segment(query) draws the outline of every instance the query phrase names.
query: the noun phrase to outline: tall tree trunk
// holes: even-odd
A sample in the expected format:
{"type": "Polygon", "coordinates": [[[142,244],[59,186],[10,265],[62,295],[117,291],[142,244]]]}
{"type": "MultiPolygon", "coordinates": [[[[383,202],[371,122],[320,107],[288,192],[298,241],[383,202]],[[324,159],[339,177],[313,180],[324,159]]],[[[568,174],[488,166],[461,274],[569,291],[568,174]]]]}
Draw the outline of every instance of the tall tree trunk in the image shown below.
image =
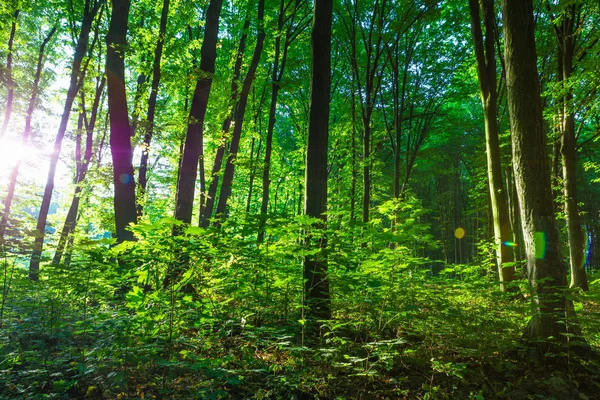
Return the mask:
{"type": "Polygon", "coordinates": [[[132,160],[133,154],[131,143],[132,130],[129,123],[125,79],[124,49],[127,45],[128,18],[130,7],[130,0],[113,0],[113,4],[109,30],[106,38],[107,44],[106,69],[108,101],[108,107],[110,118],[110,144],[113,166],[114,198],[115,223],[118,242],[134,240],[133,233],[127,230],[128,225],[136,223],[136,205],[134,173],[132,160]]]}
{"type": "Polygon", "coordinates": [[[216,222],[218,226],[219,219],[224,219],[228,200],[231,194],[235,167],[235,161],[239,147],[240,142],[246,106],[251,86],[252,85],[262,52],[265,37],[264,24],[264,4],[265,0],[259,0],[258,7],[258,16],[257,20],[258,26],[258,32],[257,41],[249,69],[244,79],[236,110],[234,128],[225,169],[216,211],[217,220],[216,222]]]}
{"type": "MultiPolygon", "coordinates": [[[[82,158],[77,157],[77,169],[75,183],[75,189],[71,203],[63,227],[53,259],[52,264],[57,266],[61,261],[62,255],[69,240],[71,240],[78,218],[81,193],[83,189],[83,182],[87,174],[92,156],[93,148],[93,134],[101,98],[107,78],[103,77],[97,86],[92,108],[89,122],[85,122],[86,140],[86,147],[82,158]]],[[[85,107],[82,112],[85,120],[85,107]]]]}
{"type": "MultiPolygon", "coordinates": [[[[39,84],[44,65],[44,54],[45,48],[48,43],[57,30],[57,26],[54,26],[43,41],[38,52],[38,57],[35,76],[32,87],[31,95],[26,114],[26,121],[22,136],[22,146],[24,147],[28,144],[31,131],[31,124],[33,113],[38,96],[39,84]]],[[[11,207],[14,196],[21,161],[19,160],[13,168],[10,175],[8,188],[4,203],[4,209],[2,213],[0,225],[0,243],[4,243],[5,235],[10,215],[11,207]]]]}
{"type": "Polygon", "coordinates": [[[199,225],[204,228],[208,227],[213,214],[214,206],[216,202],[217,192],[219,181],[219,177],[223,162],[226,146],[226,137],[231,126],[232,118],[235,112],[237,106],[238,92],[238,84],[245,48],[247,33],[250,23],[250,15],[248,10],[244,21],[236,56],[236,62],[234,68],[231,86],[231,113],[226,118],[223,124],[223,139],[219,144],[215,157],[211,174],[211,182],[208,189],[208,193],[203,197],[205,201],[205,206],[201,208],[199,225]]]}
{"type": "Polygon", "coordinates": [[[218,38],[219,18],[222,6],[222,0],[211,0],[207,11],[204,38],[201,50],[200,70],[203,74],[196,84],[189,116],[188,124],[181,165],[179,172],[176,199],[175,218],[186,223],[191,223],[196,179],[197,175],[199,157],[203,154],[203,126],[215,67],[217,42],[218,38]]]}
{"type": "MultiPolygon", "coordinates": [[[[315,0],[314,7],[313,27],[311,41],[312,49],[310,103],[305,180],[305,197],[304,212],[306,216],[322,219],[321,226],[314,226],[316,230],[325,228],[327,221],[326,211],[327,207],[328,145],[328,135],[330,100],[330,67],[331,58],[330,54],[333,0],[315,0]]],[[[326,252],[326,240],[325,233],[321,232],[315,237],[307,236],[307,246],[318,248],[322,251],[304,257],[303,268],[304,287],[303,300],[303,318],[308,324],[310,334],[316,320],[331,319],[331,311],[328,272],[326,252]]]]}
{"type": "Polygon", "coordinates": [[[515,280],[514,259],[512,249],[505,244],[512,241],[506,195],[503,183],[497,117],[497,88],[495,46],[495,12],[493,0],[469,0],[472,34],[474,42],[481,96],[484,113],[488,178],[494,230],[494,239],[496,251],[496,260],[501,291],[506,290],[505,283],[515,280]],[[484,18],[485,34],[485,40],[481,29],[480,10],[481,3],[484,18]]]}
{"type": "Polygon", "coordinates": [[[15,82],[14,82],[12,74],[12,60],[13,56],[12,52],[16,30],[17,22],[20,11],[18,8],[13,15],[13,20],[9,37],[8,46],[7,65],[6,69],[7,79],[7,84],[8,90],[5,108],[5,112],[4,119],[2,126],[0,130],[0,138],[4,136],[11,116],[14,93],[15,82]]]}
{"type": "Polygon", "coordinates": [[[561,58],[559,70],[563,74],[559,78],[563,86],[563,94],[561,100],[562,109],[560,113],[561,121],[560,125],[561,137],[560,153],[562,158],[563,184],[565,213],[569,244],[571,278],[570,287],[577,287],[585,290],[589,290],[586,272],[584,268],[585,260],[585,237],[579,214],[577,199],[577,177],[575,121],[573,106],[573,90],[569,81],[574,71],[575,35],[579,27],[577,23],[580,19],[581,2],[567,5],[563,12],[560,29],[556,29],[561,58]]]}
{"type": "Polygon", "coordinates": [[[146,132],[145,132],[141,158],[140,163],[138,179],[139,187],[139,193],[138,197],[139,201],[138,210],[138,218],[142,215],[147,183],[147,173],[149,152],[154,128],[154,123],[157,99],[158,91],[161,75],[161,69],[160,65],[162,56],[169,9],[169,0],[163,0],[160,23],[157,42],[154,54],[151,88],[147,111],[146,132]]]}
{"type": "Polygon", "coordinates": [[[283,55],[281,54],[282,48],[281,44],[283,31],[285,22],[285,0],[280,0],[278,19],[278,34],[275,40],[275,52],[273,62],[271,80],[271,99],[269,113],[269,117],[265,147],[265,152],[262,182],[263,188],[257,242],[262,243],[264,239],[270,190],[270,172],[272,151],[273,135],[276,119],[276,111],[281,79],[282,79],[285,67],[291,35],[291,30],[287,29],[283,47],[283,55]]]}
{"type": "Polygon", "coordinates": [[[92,5],[91,0],[86,0],[82,23],[74,54],[73,59],[70,77],[70,82],[59,127],[50,161],[49,171],[37,222],[33,249],[30,262],[29,271],[30,279],[38,281],[40,260],[43,248],[47,218],[53,192],[55,175],[61,149],[62,143],[67,127],[73,103],[83,80],[81,73],[81,64],[87,50],[89,35],[94,20],[102,1],[95,1],[92,5]]]}
{"type": "Polygon", "coordinates": [[[569,337],[563,334],[576,332],[569,320],[574,317],[573,303],[565,296],[564,290],[567,286],[566,275],[566,267],[561,257],[559,237],[554,215],[550,177],[550,170],[546,146],[546,138],[542,121],[542,106],[536,62],[536,50],[534,36],[533,0],[502,0],[502,10],[504,30],[506,75],[511,132],[514,174],[518,193],[527,259],[528,275],[531,288],[532,315],[524,335],[527,339],[542,340],[568,341],[569,337]]]}
{"type": "Polygon", "coordinates": [[[371,161],[370,157],[371,145],[371,120],[375,102],[379,89],[385,61],[383,54],[386,48],[380,29],[382,29],[388,16],[386,12],[387,0],[376,0],[369,15],[362,15],[357,2],[345,2],[348,19],[342,19],[343,24],[350,41],[350,53],[349,57],[353,75],[357,84],[358,96],[361,106],[361,111],[363,126],[363,152],[362,156],[363,176],[363,186],[362,219],[364,223],[369,221],[371,185],[371,161]],[[358,36],[361,40],[361,44],[364,49],[365,67],[362,66],[362,56],[358,49],[358,36]],[[367,17],[370,23],[366,26],[358,22],[367,17]],[[364,71],[364,82],[360,77],[364,71]]]}

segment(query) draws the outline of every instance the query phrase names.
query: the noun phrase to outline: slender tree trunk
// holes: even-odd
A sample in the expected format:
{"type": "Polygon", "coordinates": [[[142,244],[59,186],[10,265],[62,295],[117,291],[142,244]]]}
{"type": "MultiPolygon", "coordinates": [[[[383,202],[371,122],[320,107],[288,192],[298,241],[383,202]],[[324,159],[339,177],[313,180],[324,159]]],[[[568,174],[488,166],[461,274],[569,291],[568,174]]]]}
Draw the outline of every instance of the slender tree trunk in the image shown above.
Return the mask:
{"type": "Polygon", "coordinates": [[[16,30],[17,22],[20,11],[18,8],[13,15],[13,20],[9,37],[8,46],[7,65],[6,69],[7,77],[7,84],[8,90],[5,108],[5,112],[4,119],[2,126],[0,130],[0,138],[4,136],[9,122],[12,111],[12,106],[13,102],[14,92],[15,83],[12,76],[12,60],[13,56],[12,52],[16,30]]]}
{"type": "MultiPolygon", "coordinates": [[[[83,182],[87,174],[92,157],[93,147],[93,134],[97,117],[101,97],[105,87],[106,78],[102,77],[96,89],[95,97],[93,103],[89,122],[85,124],[86,136],[86,145],[83,157],[80,161],[78,156],[77,170],[75,184],[75,191],[63,227],[53,259],[52,264],[57,266],[61,261],[62,255],[68,242],[72,237],[79,215],[79,209],[81,193],[83,189],[83,182]]],[[[85,117],[85,108],[83,114],[85,117]]]]}
{"type": "Polygon", "coordinates": [[[113,0],[113,4],[109,30],[106,38],[107,44],[106,69],[108,101],[108,107],[110,118],[110,144],[113,166],[114,198],[115,223],[118,242],[134,240],[133,233],[127,230],[128,225],[136,223],[136,203],[134,173],[132,160],[133,154],[131,143],[132,130],[129,123],[125,81],[124,49],[127,45],[128,18],[130,7],[130,0],[113,0]]]}
{"type": "Polygon", "coordinates": [[[282,31],[284,27],[285,7],[285,0],[280,0],[278,20],[278,27],[279,35],[276,36],[275,43],[275,51],[272,70],[271,99],[269,113],[269,117],[265,147],[265,152],[262,182],[263,188],[259,224],[257,241],[262,244],[265,233],[264,231],[266,222],[270,190],[270,175],[273,135],[276,119],[277,100],[280,87],[280,82],[283,74],[287,53],[288,43],[286,39],[284,43],[285,48],[281,68],[280,63],[282,31]]]}
{"type": "Polygon", "coordinates": [[[75,49],[70,77],[70,82],[59,127],[50,161],[49,171],[37,222],[33,249],[30,262],[29,271],[30,280],[38,280],[40,260],[42,253],[45,235],[45,229],[53,192],[55,175],[61,149],[63,139],[66,132],[73,103],[83,80],[81,76],[81,63],[87,50],[90,30],[94,19],[100,6],[101,2],[99,1],[92,4],[91,0],[87,0],[85,6],[80,32],[75,49]]]}
{"type": "MultiPolygon", "coordinates": [[[[328,142],[329,111],[330,107],[330,57],[333,0],[315,0],[314,7],[313,27],[311,41],[312,49],[310,105],[307,150],[306,156],[305,195],[304,214],[310,217],[322,219],[322,224],[311,229],[318,230],[323,229],[327,222],[326,212],[327,208],[328,142]]],[[[303,264],[304,291],[303,296],[303,319],[308,322],[309,334],[313,335],[312,331],[316,320],[331,319],[331,311],[327,259],[325,250],[327,245],[325,233],[321,232],[315,237],[309,234],[306,240],[309,248],[317,247],[321,250],[316,254],[305,256],[303,264]]]]}
{"type": "Polygon", "coordinates": [[[238,95],[238,84],[245,48],[245,44],[250,23],[249,10],[245,18],[238,48],[236,55],[236,62],[234,68],[231,86],[231,106],[232,110],[230,115],[228,115],[223,124],[223,139],[219,145],[215,157],[211,174],[211,182],[209,186],[207,195],[204,197],[206,202],[200,217],[200,226],[206,228],[209,224],[213,214],[214,206],[216,202],[217,193],[219,182],[219,177],[223,162],[227,142],[226,137],[231,126],[232,118],[236,111],[238,95]]]}
{"type": "Polygon", "coordinates": [[[140,163],[138,179],[139,187],[139,205],[137,210],[138,218],[142,215],[147,183],[147,175],[148,161],[150,146],[154,129],[154,123],[157,99],[158,91],[161,75],[161,70],[160,66],[162,55],[167,24],[169,8],[169,0],[163,0],[163,4],[157,42],[154,54],[151,89],[148,105],[147,114],[147,123],[140,163]]]}
{"type": "Polygon", "coordinates": [[[546,139],[542,121],[542,106],[536,62],[536,52],[534,36],[533,0],[502,0],[502,10],[504,30],[506,75],[515,179],[518,193],[527,259],[529,281],[531,286],[532,315],[524,336],[529,339],[567,341],[571,338],[563,333],[577,333],[570,320],[575,317],[572,302],[565,295],[564,290],[567,286],[566,275],[566,267],[561,257],[559,237],[554,215],[550,177],[550,169],[547,156],[546,139]]]}
{"type": "Polygon", "coordinates": [[[495,39],[495,12],[493,0],[469,0],[472,31],[473,36],[484,116],[488,173],[488,184],[490,195],[494,232],[494,239],[496,250],[496,260],[501,290],[506,290],[505,283],[515,280],[515,272],[513,252],[506,244],[511,241],[510,223],[506,198],[506,192],[503,185],[499,138],[498,134],[496,76],[495,39]],[[484,40],[480,23],[480,7],[481,3],[484,17],[485,35],[484,40]]]}
{"type": "MultiPolygon", "coordinates": [[[[22,136],[22,146],[24,147],[28,144],[31,131],[31,124],[33,113],[38,96],[39,84],[44,65],[44,54],[45,48],[48,43],[57,30],[57,26],[54,26],[43,41],[38,53],[38,57],[35,76],[33,83],[31,95],[26,114],[26,121],[22,136]]],[[[4,243],[5,235],[11,210],[12,200],[13,200],[21,161],[19,160],[12,170],[10,175],[8,189],[6,197],[4,201],[4,209],[1,217],[0,228],[0,243],[4,243]]]]}
{"type": "Polygon", "coordinates": [[[584,266],[585,262],[585,237],[579,214],[577,199],[577,177],[575,121],[574,112],[572,108],[573,92],[569,82],[574,70],[573,63],[575,48],[575,32],[578,27],[575,22],[578,18],[580,4],[571,4],[564,11],[561,24],[560,34],[557,38],[562,51],[562,75],[561,80],[566,89],[562,97],[561,128],[561,142],[560,151],[563,168],[563,186],[565,202],[565,212],[569,244],[571,278],[570,287],[577,287],[587,291],[588,287],[587,276],[584,266]]]}
{"type": "Polygon", "coordinates": [[[253,136],[251,144],[250,161],[249,171],[250,169],[249,180],[249,184],[248,195],[246,203],[246,214],[250,213],[251,206],[253,193],[253,189],[256,172],[255,161],[260,155],[261,147],[263,142],[259,139],[258,145],[256,145],[256,141],[253,136]],[[256,155],[255,152],[255,146],[256,148],[256,155]]]}
{"type": "Polygon", "coordinates": [[[219,18],[222,6],[222,0],[211,0],[206,15],[206,23],[203,43],[201,49],[201,57],[200,66],[203,76],[197,81],[191,106],[186,137],[181,165],[179,173],[176,199],[175,218],[186,223],[191,223],[193,204],[199,157],[203,154],[203,126],[215,67],[217,42],[218,38],[219,18]]]}
{"type": "Polygon", "coordinates": [[[218,225],[220,219],[224,218],[228,200],[231,195],[235,166],[235,161],[239,147],[241,136],[245,111],[249,94],[261,56],[265,37],[264,24],[264,0],[259,0],[258,7],[258,34],[257,41],[250,66],[243,83],[235,115],[235,123],[227,161],[225,169],[216,211],[218,225]]]}

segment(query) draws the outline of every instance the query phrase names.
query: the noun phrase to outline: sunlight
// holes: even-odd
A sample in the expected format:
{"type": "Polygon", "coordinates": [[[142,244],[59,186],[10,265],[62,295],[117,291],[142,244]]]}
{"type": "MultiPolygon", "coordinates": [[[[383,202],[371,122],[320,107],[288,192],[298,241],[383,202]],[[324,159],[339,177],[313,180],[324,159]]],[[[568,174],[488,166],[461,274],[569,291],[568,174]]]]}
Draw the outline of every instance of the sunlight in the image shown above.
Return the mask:
{"type": "Polygon", "coordinates": [[[23,146],[21,142],[16,140],[3,137],[5,138],[0,139],[0,176],[9,176],[14,166],[25,158],[28,152],[31,151],[27,146],[23,146]]]}

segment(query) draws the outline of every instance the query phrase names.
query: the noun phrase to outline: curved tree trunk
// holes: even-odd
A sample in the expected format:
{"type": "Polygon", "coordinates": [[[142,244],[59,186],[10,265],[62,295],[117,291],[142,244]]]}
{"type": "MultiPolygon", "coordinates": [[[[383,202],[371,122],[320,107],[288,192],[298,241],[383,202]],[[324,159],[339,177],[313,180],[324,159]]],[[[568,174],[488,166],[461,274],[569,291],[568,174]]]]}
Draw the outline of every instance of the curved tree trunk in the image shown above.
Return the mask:
{"type": "Polygon", "coordinates": [[[218,37],[219,19],[222,6],[222,0],[211,0],[207,11],[204,38],[201,50],[201,59],[200,66],[203,76],[197,81],[190,110],[188,125],[181,164],[179,172],[176,199],[175,218],[186,223],[191,223],[193,204],[199,157],[203,155],[203,125],[210,92],[217,54],[216,50],[218,37]]]}
{"type": "MultiPolygon", "coordinates": [[[[81,193],[83,189],[83,182],[87,174],[92,156],[93,136],[101,96],[103,92],[106,80],[103,76],[96,89],[95,97],[93,102],[91,114],[89,122],[85,123],[86,139],[86,147],[82,158],[77,157],[77,169],[75,183],[75,190],[63,227],[53,259],[52,264],[57,266],[60,262],[66,245],[71,238],[75,228],[79,214],[78,212],[79,208],[81,193]]],[[[84,118],[85,121],[85,108],[82,106],[84,118]]]]}
{"type": "Polygon", "coordinates": [[[98,11],[102,1],[95,1],[92,5],[91,0],[87,0],[85,7],[82,23],[73,58],[69,87],[53,151],[51,155],[49,171],[37,222],[33,249],[30,262],[29,271],[30,280],[38,280],[40,260],[43,248],[47,218],[53,192],[55,175],[61,149],[62,143],[67,127],[73,103],[76,96],[83,81],[81,64],[88,47],[88,41],[93,21],[98,11]]]}
{"type": "Polygon", "coordinates": [[[12,51],[16,29],[17,21],[20,11],[18,8],[13,15],[13,20],[9,37],[8,46],[7,65],[6,69],[7,77],[7,84],[8,90],[5,108],[5,112],[4,119],[2,126],[0,129],[0,138],[4,136],[9,122],[12,111],[12,107],[14,92],[15,83],[12,77],[12,51]]]}
{"type": "MultiPolygon", "coordinates": [[[[31,95],[26,114],[26,121],[22,136],[22,146],[26,146],[29,141],[29,137],[31,133],[31,123],[36,101],[37,101],[39,84],[41,78],[41,74],[44,66],[44,51],[46,46],[56,31],[58,26],[54,26],[44,40],[39,50],[35,76],[33,83],[31,95]]],[[[4,209],[2,213],[0,225],[0,243],[4,243],[5,235],[10,215],[12,202],[14,195],[21,161],[19,160],[11,172],[7,194],[4,203],[4,209]]]]}
{"type": "Polygon", "coordinates": [[[217,220],[215,225],[219,225],[219,220],[224,218],[228,200],[231,194],[235,167],[235,161],[239,147],[241,136],[245,111],[249,94],[261,56],[265,37],[264,24],[264,0],[259,0],[258,7],[258,16],[257,20],[258,26],[258,34],[257,41],[250,66],[243,83],[235,114],[235,122],[229,152],[225,169],[216,211],[217,220]]]}
{"type": "Polygon", "coordinates": [[[237,107],[238,91],[238,83],[244,54],[247,35],[250,23],[249,11],[247,11],[242,30],[236,56],[236,61],[233,72],[233,76],[231,84],[231,91],[230,102],[231,112],[226,118],[223,124],[222,133],[222,139],[217,149],[211,173],[211,181],[207,193],[203,196],[204,204],[201,210],[199,221],[199,226],[207,228],[213,215],[214,207],[216,203],[217,192],[220,178],[220,174],[227,144],[226,138],[231,126],[233,116],[237,107]]]}

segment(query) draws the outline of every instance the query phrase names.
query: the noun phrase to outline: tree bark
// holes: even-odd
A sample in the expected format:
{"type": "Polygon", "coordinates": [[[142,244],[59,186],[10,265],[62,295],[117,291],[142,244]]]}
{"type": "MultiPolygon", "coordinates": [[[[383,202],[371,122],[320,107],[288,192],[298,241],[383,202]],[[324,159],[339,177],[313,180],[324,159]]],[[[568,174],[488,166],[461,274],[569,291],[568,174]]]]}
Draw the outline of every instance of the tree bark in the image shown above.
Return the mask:
{"type": "Polygon", "coordinates": [[[569,245],[571,278],[570,287],[578,287],[585,291],[589,290],[586,272],[584,268],[585,260],[585,237],[578,208],[577,191],[577,177],[575,119],[573,107],[573,90],[569,82],[574,71],[574,57],[576,42],[576,31],[580,29],[578,25],[581,3],[574,3],[567,6],[563,12],[560,29],[556,30],[561,59],[559,63],[559,80],[563,87],[560,102],[561,109],[560,116],[560,126],[561,134],[560,153],[562,161],[564,203],[569,245]]]}
{"type": "Polygon", "coordinates": [[[235,123],[223,178],[216,211],[217,220],[215,222],[218,226],[220,220],[224,219],[228,200],[231,195],[235,166],[235,161],[239,147],[241,136],[244,118],[248,97],[262,53],[265,36],[264,25],[264,0],[259,0],[257,21],[258,25],[258,32],[257,41],[249,69],[244,79],[237,106],[235,116],[235,123]]]}
{"type": "Polygon", "coordinates": [[[507,101],[510,119],[514,173],[518,194],[527,259],[528,275],[531,289],[532,315],[524,335],[528,339],[540,340],[568,341],[569,337],[563,334],[577,332],[571,321],[575,316],[572,303],[565,295],[564,290],[567,286],[566,277],[566,266],[561,258],[559,237],[554,215],[550,177],[550,169],[546,146],[546,136],[543,129],[541,96],[536,63],[536,50],[534,36],[533,0],[502,0],[502,8],[505,44],[506,77],[508,97],[507,101]]]}
{"type": "MultiPolygon", "coordinates": [[[[307,216],[321,219],[322,223],[311,229],[318,230],[325,228],[327,221],[326,213],[327,209],[328,141],[330,86],[330,77],[332,16],[333,0],[315,0],[312,35],[311,40],[312,49],[310,103],[305,180],[305,195],[304,212],[307,216]]],[[[321,250],[317,254],[304,256],[303,269],[304,286],[303,301],[303,318],[307,323],[310,331],[316,320],[331,319],[331,311],[327,259],[325,250],[327,243],[324,231],[314,238],[309,234],[306,240],[309,247],[316,247],[321,250]]]]}
{"type": "Polygon", "coordinates": [[[139,170],[138,174],[139,192],[138,198],[139,202],[137,210],[138,218],[142,216],[147,184],[147,176],[148,162],[150,146],[154,129],[154,123],[158,91],[161,77],[161,67],[160,67],[167,24],[169,8],[169,0],[163,0],[160,23],[157,42],[154,54],[151,88],[147,111],[146,121],[146,125],[139,170]]]}
{"type": "MultiPolygon", "coordinates": [[[[57,266],[61,261],[62,255],[69,240],[70,240],[75,229],[79,213],[78,213],[80,202],[81,193],[83,189],[83,182],[87,174],[92,156],[93,146],[93,134],[94,130],[101,98],[107,78],[103,77],[97,87],[93,103],[89,122],[85,123],[86,139],[86,147],[82,158],[77,157],[77,169],[75,183],[75,190],[63,227],[53,259],[52,264],[57,266]]],[[[85,120],[85,107],[82,112],[85,120]]]]}
{"type": "Polygon", "coordinates": [[[13,20],[9,37],[8,46],[7,65],[6,69],[7,79],[6,77],[8,90],[6,102],[4,120],[2,126],[0,130],[0,138],[4,136],[9,122],[12,111],[12,106],[13,102],[14,92],[15,83],[12,76],[12,60],[13,56],[12,51],[16,30],[17,22],[20,11],[18,8],[13,15],[13,20]]]}
{"type": "Polygon", "coordinates": [[[506,192],[503,185],[497,115],[497,79],[495,51],[495,12],[493,0],[469,0],[472,34],[474,42],[481,96],[484,114],[488,178],[494,230],[494,238],[496,253],[496,261],[501,291],[507,290],[505,283],[515,280],[515,272],[513,252],[507,243],[512,241],[507,203],[506,192]],[[481,4],[484,17],[485,40],[481,29],[480,11],[481,4]]]}
{"type": "Polygon", "coordinates": [[[130,0],[113,0],[113,4],[109,30],[106,38],[107,44],[106,69],[108,101],[108,107],[110,118],[110,144],[113,166],[114,200],[115,223],[118,242],[129,241],[134,239],[133,233],[126,229],[129,225],[136,223],[136,203],[134,173],[132,160],[133,154],[131,143],[132,130],[129,122],[126,92],[124,54],[127,44],[128,19],[130,7],[130,0]]]}
{"type": "Polygon", "coordinates": [[[53,192],[55,174],[60,154],[62,143],[67,127],[73,103],[78,92],[82,82],[81,71],[81,64],[87,50],[89,37],[93,21],[98,11],[102,1],[95,1],[92,5],[91,0],[86,0],[82,23],[74,54],[73,59],[70,77],[70,82],[59,127],[50,161],[49,171],[40,209],[36,227],[34,243],[29,268],[29,275],[31,280],[38,280],[39,274],[39,266],[43,248],[47,218],[53,192]]]}
{"type": "MultiPolygon", "coordinates": [[[[26,121],[22,136],[22,146],[24,147],[28,144],[31,131],[31,124],[33,113],[38,96],[39,84],[44,65],[44,54],[45,48],[48,43],[57,30],[57,26],[54,26],[43,41],[38,52],[38,57],[35,76],[32,87],[31,95],[26,113],[26,121]]],[[[0,228],[0,243],[5,243],[5,235],[10,216],[12,201],[14,197],[15,190],[21,162],[20,159],[16,164],[11,172],[7,193],[4,203],[4,209],[1,217],[0,228]]]]}
{"type": "Polygon", "coordinates": [[[201,50],[200,70],[202,75],[197,81],[192,101],[182,159],[179,172],[176,199],[175,218],[186,223],[191,223],[196,179],[197,175],[199,157],[203,156],[203,126],[215,67],[217,42],[218,38],[219,18],[222,6],[222,0],[211,0],[207,11],[204,38],[201,50]]]}
{"type": "MultiPolygon", "coordinates": [[[[280,0],[278,19],[278,34],[275,40],[275,51],[272,69],[271,98],[269,113],[269,117],[265,147],[265,152],[262,182],[263,188],[257,241],[261,244],[264,240],[265,230],[270,192],[270,173],[273,139],[273,134],[276,121],[276,111],[280,87],[280,83],[284,73],[287,60],[288,50],[295,36],[299,31],[293,32],[291,26],[287,28],[282,50],[282,32],[286,23],[285,10],[285,0],[280,0]]],[[[299,2],[296,2],[296,8],[293,12],[297,12],[299,2]]],[[[303,30],[301,27],[297,29],[303,30]]]]}
{"type": "Polygon", "coordinates": [[[231,86],[230,106],[232,110],[223,123],[223,138],[217,149],[211,173],[211,182],[208,189],[208,193],[202,198],[205,202],[201,210],[199,221],[200,226],[206,228],[209,224],[212,217],[216,200],[220,172],[222,167],[226,146],[226,138],[231,126],[232,117],[235,113],[238,95],[238,84],[245,48],[247,33],[250,23],[249,12],[247,12],[244,22],[236,55],[236,62],[234,68],[231,86]]]}

